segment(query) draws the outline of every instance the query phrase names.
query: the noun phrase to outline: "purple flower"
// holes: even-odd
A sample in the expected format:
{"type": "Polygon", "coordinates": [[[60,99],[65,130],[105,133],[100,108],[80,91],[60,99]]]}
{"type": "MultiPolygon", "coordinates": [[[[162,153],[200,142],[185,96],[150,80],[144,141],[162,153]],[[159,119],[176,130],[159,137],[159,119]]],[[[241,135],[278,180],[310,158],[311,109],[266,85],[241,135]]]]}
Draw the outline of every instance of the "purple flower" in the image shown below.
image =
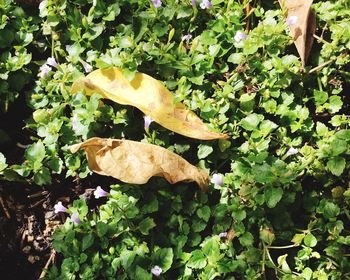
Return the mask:
{"type": "Polygon", "coordinates": [[[297,154],[299,152],[298,149],[292,147],[290,148],[289,149],[286,154],[287,156],[288,154],[288,156],[297,154]]]}
{"type": "Polygon", "coordinates": [[[157,265],[156,265],[151,269],[151,273],[157,277],[159,277],[162,272],[162,268],[157,265]]]}
{"type": "Polygon", "coordinates": [[[88,63],[82,60],[79,61],[81,62],[86,73],[90,73],[93,69],[93,67],[88,63]]]}
{"type": "Polygon", "coordinates": [[[187,34],[182,37],[182,41],[188,40],[187,41],[191,39],[192,37],[192,35],[191,34],[187,34]]]}
{"type": "Polygon", "coordinates": [[[59,201],[58,203],[54,205],[54,211],[56,214],[62,212],[66,212],[67,210],[68,209],[61,204],[63,203],[59,201]]]}
{"type": "Polygon", "coordinates": [[[213,174],[212,178],[211,179],[211,183],[216,184],[214,185],[222,186],[223,184],[223,176],[220,174],[213,174]]]}
{"type": "Polygon", "coordinates": [[[152,2],[155,8],[159,8],[160,7],[162,3],[161,0],[152,0],[152,2]]]}
{"type": "Polygon", "coordinates": [[[288,26],[295,25],[297,23],[298,19],[298,17],[296,16],[288,16],[288,19],[287,17],[286,22],[288,26]]]}
{"type": "Polygon", "coordinates": [[[38,74],[40,78],[45,78],[52,69],[51,67],[46,64],[45,64],[40,67],[39,72],[38,74]]]}
{"type": "Polygon", "coordinates": [[[71,215],[71,219],[74,223],[79,224],[81,223],[81,221],[77,212],[75,212],[71,215]]]}
{"type": "Polygon", "coordinates": [[[226,238],[227,236],[227,232],[221,232],[219,235],[220,238],[226,238]]]}
{"type": "Polygon", "coordinates": [[[192,0],[192,5],[194,8],[197,4],[197,0],[192,0]]]}
{"type": "Polygon", "coordinates": [[[149,116],[144,116],[144,129],[147,130],[148,130],[150,125],[153,121],[153,119],[149,116]]]}
{"type": "Polygon", "coordinates": [[[57,68],[57,63],[54,57],[49,57],[46,62],[46,64],[55,68],[57,68]]]}
{"type": "Polygon", "coordinates": [[[104,191],[99,185],[94,192],[94,195],[96,199],[103,197],[107,197],[108,196],[108,192],[104,191]]]}
{"type": "Polygon", "coordinates": [[[247,38],[247,36],[244,32],[240,31],[237,31],[234,37],[234,40],[238,43],[243,40],[247,38]]]}
{"type": "Polygon", "coordinates": [[[208,9],[212,8],[213,5],[212,4],[209,0],[202,0],[201,4],[200,2],[200,7],[203,9],[208,9]]]}

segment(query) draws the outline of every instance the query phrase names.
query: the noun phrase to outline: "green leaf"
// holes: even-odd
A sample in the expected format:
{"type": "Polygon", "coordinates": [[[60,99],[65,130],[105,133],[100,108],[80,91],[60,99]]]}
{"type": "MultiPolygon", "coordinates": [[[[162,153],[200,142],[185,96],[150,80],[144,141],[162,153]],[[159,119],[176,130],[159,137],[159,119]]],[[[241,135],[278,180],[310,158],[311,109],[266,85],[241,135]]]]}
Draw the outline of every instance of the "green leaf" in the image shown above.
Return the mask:
{"type": "Polygon", "coordinates": [[[264,184],[268,184],[274,182],[274,181],[276,178],[272,171],[271,166],[265,163],[261,165],[254,165],[252,169],[252,173],[256,182],[264,184]]]}
{"type": "Polygon", "coordinates": [[[192,255],[187,264],[188,267],[196,269],[201,269],[205,267],[207,263],[205,255],[200,250],[196,250],[192,252],[192,255]]]}
{"type": "Polygon", "coordinates": [[[286,255],[279,256],[277,260],[278,265],[279,265],[284,273],[291,274],[292,271],[291,270],[286,260],[288,256],[288,254],[284,254],[286,255]]]}
{"type": "Polygon", "coordinates": [[[108,229],[108,224],[106,224],[102,222],[98,222],[96,225],[97,235],[100,237],[104,236],[107,233],[108,229]]]}
{"type": "Polygon", "coordinates": [[[152,274],[139,266],[136,266],[135,276],[135,280],[152,280],[152,274]]]}
{"type": "Polygon", "coordinates": [[[223,256],[224,255],[220,254],[220,240],[219,236],[214,236],[210,238],[208,238],[201,244],[202,248],[202,251],[207,258],[208,258],[208,262],[211,264],[217,263],[223,256]]]}
{"type": "Polygon", "coordinates": [[[245,232],[244,234],[239,237],[239,241],[241,244],[243,246],[247,247],[253,245],[254,239],[253,235],[249,232],[245,232]]]}
{"type": "Polygon", "coordinates": [[[244,57],[242,53],[233,53],[228,57],[227,61],[235,64],[239,64],[243,61],[244,57]]]}
{"type": "Polygon", "coordinates": [[[199,217],[205,221],[205,222],[209,222],[208,221],[210,217],[211,212],[209,207],[208,206],[204,206],[204,207],[198,209],[197,212],[198,217],[199,217]]]}
{"type": "Polygon", "coordinates": [[[147,235],[149,234],[149,230],[155,227],[156,225],[153,219],[154,218],[150,218],[148,217],[146,218],[142,221],[140,222],[139,227],[140,231],[143,235],[147,235]]]}
{"type": "Polygon", "coordinates": [[[348,150],[348,145],[346,141],[345,140],[335,139],[331,142],[331,150],[332,156],[336,156],[341,154],[348,150]]]}
{"type": "Polygon", "coordinates": [[[173,249],[171,248],[162,248],[153,253],[152,258],[152,262],[157,265],[161,267],[163,273],[170,269],[170,268],[172,264],[174,255],[173,253],[173,249]]]}
{"type": "Polygon", "coordinates": [[[337,217],[340,213],[340,209],[339,206],[332,202],[327,202],[324,207],[323,212],[324,216],[329,219],[337,217]]]}
{"type": "Polygon", "coordinates": [[[239,222],[245,219],[246,217],[246,211],[244,210],[234,210],[231,215],[233,219],[234,219],[239,222]]]}
{"type": "Polygon", "coordinates": [[[84,236],[82,240],[82,251],[84,251],[92,246],[94,242],[94,236],[92,234],[88,234],[84,236]]]}
{"type": "Polygon", "coordinates": [[[211,146],[203,144],[200,144],[199,147],[198,152],[197,154],[199,159],[203,159],[205,158],[213,152],[213,148],[211,146]]]}
{"type": "Polygon", "coordinates": [[[332,174],[336,176],[340,176],[343,172],[345,168],[346,164],[346,162],[344,158],[342,157],[337,157],[330,159],[327,163],[327,167],[332,174]]]}
{"type": "Polygon", "coordinates": [[[6,163],[6,159],[4,155],[0,152],[0,172],[4,170],[8,165],[6,163]]]}
{"type": "Polygon", "coordinates": [[[283,192],[282,188],[278,187],[277,188],[273,187],[266,187],[264,193],[266,203],[269,208],[274,208],[281,199],[283,194],[283,192]]]}
{"type": "Polygon", "coordinates": [[[304,241],[305,245],[309,247],[315,247],[317,244],[317,240],[315,236],[311,233],[309,233],[305,236],[304,241]]]}
{"type": "Polygon", "coordinates": [[[251,131],[257,128],[257,127],[262,119],[261,116],[254,113],[249,115],[248,116],[241,120],[241,126],[246,130],[251,131]]]}
{"type": "Polygon", "coordinates": [[[327,92],[316,90],[314,90],[314,96],[316,105],[320,105],[324,104],[327,100],[328,99],[328,95],[327,92]]]}
{"type": "Polygon", "coordinates": [[[313,271],[308,267],[307,267],[302,271],[301,275],[304,279],[305,280],[311,280],[312,278],[313,271]]]}
{"type": "Polygon", "coordinates": [[[342,107],[343,103],[340,96],[334,96],[334,95],[329,98],[329,111],[334,114],[335,113],[339,111],[342,107]]]}
{"type": "Polygon", "coordinates": [[[51,177],[51,174],[48,168],[44,167],[42,167],[41,170],[37,171],[34,175],[34,180],[35,184],[40,185],[38,186],[49,185],[52,183],[51,177]]]}
{"type": "Polygon", "coordinates": [[[127,251],[126,249],[122,251],[120,255],[121,262],[124,269],[128,269],[132,264],[135,258],[136,254],[135,252],[128,250],[127,251]]]}
{"type": "Polygon", "coordinates": [[[26,159],[33,163],[36,162],[42,162],[42,161],[45,157],[46,154],[44,145],[39,139],[39,141],[33,144],[25,151],[26,159]]]}

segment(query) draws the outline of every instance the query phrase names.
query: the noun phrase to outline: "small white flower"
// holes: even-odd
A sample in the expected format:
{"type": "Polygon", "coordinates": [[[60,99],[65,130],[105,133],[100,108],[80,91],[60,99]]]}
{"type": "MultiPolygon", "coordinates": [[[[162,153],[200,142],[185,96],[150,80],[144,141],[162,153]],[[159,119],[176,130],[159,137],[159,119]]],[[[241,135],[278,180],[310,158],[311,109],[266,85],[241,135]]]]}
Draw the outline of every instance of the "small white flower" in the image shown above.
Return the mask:
{"type": "Polygon", "coordinates": [[[82,60],[79,61],[81,62],[86,73],[90,73],[93,69],[93,67],[88,63],[82,60]]]}
{"type": "Polygon", "coordinates": [[[99,185],[94,192],[94,195],[96,199],[103,197],[107,197],[108,196],[108,192],[104,191],[99,185]]]}
{"type": "Polygon", "coordinates": [[[220,174],[213,174],[212,178],[211,179],[211,183],[216,184],[214,185],[222,186],[223,184],[223,176],[220,174]]]}
{"type": "Polygon", "coordinates": [[[153,121],[153,119],[149,116],[144,116],[144,129],[147,130],[148,130],[150,125],[153,121]]]}
{"type": "Polygon", "coordinates": [[[72,118],[72,123],[71,121],[72,125],[72,128],[74,131],[77,130],[78,126],[79,120],[77,116],[78,115],[74,115],[72,118]]]}
{"type": "Polygon", "coordinates": [[[80,218],[77,212],[75,212],[71,215],[71,219],[74,223],[78,224],[82,223],[81,222],[80,218]]]}
{"type": "Polygon", "coordinates": [[[39,72],[38,74],[40,78],[45,78],[52,69],[51,67],[46,64],[45,64],[40,67],[39,72]]]}
{"type": "Polygon", "coordinates": [[[46,64],[55,68],[57,68],[57,63],[54,57],[49,57],[46,62],[46,64]]]}
{"type": "Polygon", "coordinates": [[[295,25],[297,23],[298,19],[298,17],[296,16],[289,16],[286,20],[286,22],[288,26],[295,25]]]}
{"type": "Polygon", "coordinates": [[[238,43],[247,38],[247,36],[244,32],[240,31],[237,31],[234,37],[234,40],[238,43]]]}
{"type": "Polygon", "coordinates": [[[152,0],[152,2],[155,8],[157,8],[161,7],[161,3],[162,4],[161,0],[152,0]]]}
{"type": "Polygon", "coordinates": [[[63,203],[59,201],[58,203],[54,205],[54,211],[56,214],[62,212],[66,212],[67,210],[68,209],[61,204],[63,203]]]}
{"type": "Polygon", "coordinates": [[[155,265],[151,270],[151,272],[154,276],[159,277],[162,272],[162,268],[157,265],[155,265]]]}
{"type": "Polygon", "coordinates": [[[227,232],[221,232],[219,235],[220,238],[226,238],[227,236],[227,232]]]}
{"type": "Polygon", "coordinates": [[[213,5],[212,4],[209,0],[202,0],[202,2],[200,4],[201,9],[208,9],[212,8],[213,5]]]}
{"type": "Polygon", "coordinates": [[[288,156],[297,154],[299,152],[298,149],[292,147],[290,148],[289,149],[286,154],[288,155],[288,156]]]}
{"type": "Polygon", "coordinates": [[[187,41],[191,39],[192,37],[192,35],[191,34],[187,34],[182,37],[182,41],[186,41],[185,40],[187,41]]]}

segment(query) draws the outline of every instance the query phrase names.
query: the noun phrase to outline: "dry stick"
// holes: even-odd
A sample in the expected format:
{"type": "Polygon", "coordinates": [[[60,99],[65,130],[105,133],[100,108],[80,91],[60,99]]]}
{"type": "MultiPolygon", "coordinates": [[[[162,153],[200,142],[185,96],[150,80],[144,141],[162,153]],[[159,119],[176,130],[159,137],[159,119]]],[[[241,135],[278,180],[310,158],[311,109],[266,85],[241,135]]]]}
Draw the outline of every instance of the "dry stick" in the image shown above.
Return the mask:
{"type": "Polygon", "coordinates": [[[7,219],[11,219],[11,216],[6,206],[5,205],[4,201],[1,195],[0,196],[0,203],[3,210],[7,218],[7,219]]]}
{"type": "Polygon", "coordinates": [[[55,255],[56,253],[54,249],[51,253],[51,254],[46,264],[39,277],[39,279],[43,279],[46,275],[48,268],[51,262],[53,262],[53,261],[55,257],[55,255]]]}
{"type": "Polygon", "coordinates": [[[48,191],[43,191],[30,195],[28,195],[27,198],[31,198],[30,199],[46,195],[48,194],[48,191]]]}
{"type": "Polygon", "coordinates": [[[37,206],[43,202],[48,198],[46,197],[38,201],[32,205],[30,205],[29,209],[35,208],[37,206]]]}

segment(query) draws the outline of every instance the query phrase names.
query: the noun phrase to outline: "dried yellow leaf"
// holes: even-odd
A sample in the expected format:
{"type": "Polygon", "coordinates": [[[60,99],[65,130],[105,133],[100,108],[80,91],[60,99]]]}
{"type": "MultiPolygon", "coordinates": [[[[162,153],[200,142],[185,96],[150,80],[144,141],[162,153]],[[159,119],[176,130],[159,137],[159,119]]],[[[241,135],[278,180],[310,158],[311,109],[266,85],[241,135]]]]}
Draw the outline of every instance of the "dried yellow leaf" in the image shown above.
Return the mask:
{"type": "Polygon", "coordinates": [[[192,182],[196,182],[202,190],[207,190],[209,182],[209,177],[206,172],[194,166],[178,155],[164,148],[155,145],[127,140],[111,139],[106,139],[95,137],[83,142],[70,147],[71,152],[74,153],[81,149],[85,150],[87,156],[89,167],[92,171],[102,175],[113,177],[127,183],[138,184],[144,184],[153,176],[160,176],[165,178],[169,183],[173,184],[181,181],[192,182]]]}
{"type": "Polygon", "coordinates": [[[311,8],[313,0],[279,0],[281,7],[287,11],[288,18],[295,17],[296,23],[290,25],[290,30],[294,40],[294,43],[301,58],[303,68],[307,60],[311,51],[314,39],[313,35],[314,35],[316,27],[316,18],[314,13],[311,8]]]}
{"type": "Polygon", "coordinates": [[[221,139],[228,138],[228,135],[211,131],[208,128],[196,114],[189,110],[181,103],[175,105],[174,97],[159,81],[146,74],[140,73],[136,73],[134,79],[129,81],[119,68],[113,67],[114,68],[96,70],[92,72],[85,77],[78,80],[72,85],[72,93],[85,90],[86,94],[90,95],[94,93],[99,93],[104,97],[124,105],[131,105],[138,108],[146,115],[150,116],[156,122],[166,128],[175,132],[192,138],[204,140],[221,139]]]}

